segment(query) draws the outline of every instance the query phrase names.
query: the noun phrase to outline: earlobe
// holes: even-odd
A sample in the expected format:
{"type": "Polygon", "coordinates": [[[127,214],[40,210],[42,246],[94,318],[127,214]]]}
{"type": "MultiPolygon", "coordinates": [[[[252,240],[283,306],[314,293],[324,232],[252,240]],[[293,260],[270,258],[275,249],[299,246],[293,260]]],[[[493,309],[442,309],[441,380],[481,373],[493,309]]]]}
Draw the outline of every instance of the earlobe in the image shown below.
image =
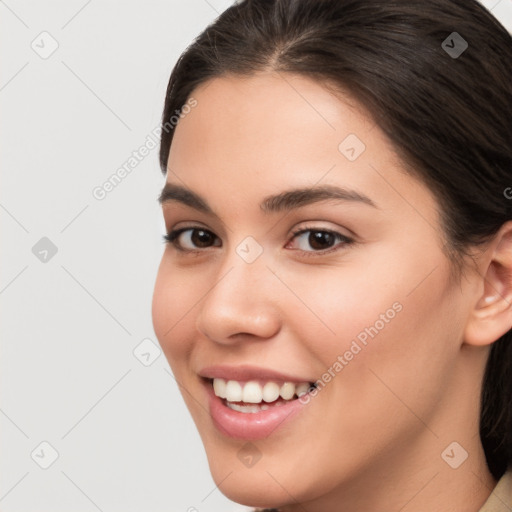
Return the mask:
{"type": "Polygon", "coordinates": [[[480,279],[479,287],[482,291],[469,315],[464,335],[464,340],[466,344],[477,346],[490,345],[512,328],[512,222],[506,222],[489,244],[488,248],[482,255],[479,265],[479,272],[474,279],[480,279]]]}

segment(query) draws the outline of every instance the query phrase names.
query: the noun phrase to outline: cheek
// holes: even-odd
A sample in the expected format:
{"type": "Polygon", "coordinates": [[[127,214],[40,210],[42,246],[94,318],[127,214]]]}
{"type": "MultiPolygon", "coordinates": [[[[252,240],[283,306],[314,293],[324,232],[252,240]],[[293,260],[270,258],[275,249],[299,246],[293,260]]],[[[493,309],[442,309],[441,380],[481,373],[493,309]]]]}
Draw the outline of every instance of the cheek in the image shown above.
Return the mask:
{"type": "Polygon", "coordinates": [[[193,321],[194,306],[199,300],[202,294],[194,286],[194,281],[187,272],[178,272],[175,267],[171,266],[164,252],[157,275],[154,288],[152,302],[152,317],[153,327],[158,340],[173,370],[176,369],[174,363],[185,358],[190,349],[190,344],[186,341],[190,335],[190,322],[193,321]]]}
{"type": "MultiPolygon", "coordinates": [[[[453,310],[457,302],[456,288],[449,284],[450,265],[441,253],[431,247],[405,252],[401,258],[395,247],[382,247],[365,255],[350,260],[338,268],[313,269],[305,279],[293,279],[295,293],[317,315],[315,329],[311,328],[303,339],[308,340],[319,354],[334,356],[352,348],[354,340],[361,348],[358,359],[362,360],[374,351],[380,357],[389,352],[398,357],[400,353],[410,355],[411,350],[427,346],[432,347],[442,333],[446,337],[448,327],[459,329],[453,310]]],[[[309,315],[303,307],[302,319],[309,315]]],[[[298,322],[301,316],[296,313],[298,322]]],[[[359,350],[354,346],[353,352],[359,350]]],[[[292,275],[288,281],[292,283],[292,275]]]]}
{"type": "MultiPolygon", "coordinates": [[[[357,273],[352,277],[344,276],[343,282],[331,282],[323,294],[318,292],[311,298],[318,307],[323,320],[337,333],[325,339],[325,343],[314,349],[327,370],[321,378],[334,401],[343,404],[343,409],[336,413],[343,421],[348,410],[355,421],[345,423],[348,430],[345,434],[356,439],[358,425],[373,425],[376,418],[380,418],[379,438],[383,439],[411,433],[424,427],[411,412],[409,408],[426,421],[434,414],[451,377],[451,369],[457,356],[458,342],[463,324],[455,287],[448,285],[449,268],[439,259],[438,269],[422,281],[434,265],[423,264],[423,273],[418,271],[414,264],[387,267],[386,272],[373,272],[369,269],[366,275],[357,273]]],[[[312,329],[305,339],[315,340],[312,329]]]]}
{"type": "MultiPolygon", "coordinates": [[[[327,367],[335,361],[338,355],[342,355],[347,351],[358,352],[358,359],[364,359],[364,352],[368,350],[369,340],[382,335],[403,311],[402,303],[404,299],[399,282],[389,269],[384,269],[375,264],[366,268],[350,262],[342,266],[336,267],[311,268],[299,273],[294,274],[290,271],[283,275],[283,279],[292,290],[295,297],[289,295],[283,298],[282,304],[283,317],[293,325],[296,339],[307,345],[309,351],[327,367]],[[359,350],[353,341],[360,345],[359,350]]],[[[353,354],[347,354],[350,360],[353,354]]]]}
{"type": "Polygon", "coordinates": [[[411,254],[404,260],[388,257],[386,265],[376,264],[386,259],[382,252],[373,264],[363,268],[353,262],[345,268],[320,268],[310,271],[306,278],[296,279],[289,273],[287,283],[294,283],[293,291],[303,304],[291,299],[284,315],[293,327],[295,338],[305,344],[312,359],[319,363],[320,379],[343,404],[350,404],[350,410],[370,419],[390,405],[400,410],[401,415],[407,411],[393,393],[398,394],[405,402],[432,409],[442,387],[450,375],[450,367],[457,355],[457,343],[462,327],[462,319],[458,313],[456,288],[448,284],[449,267],[443,255],[431,250],[422,254],[411,254]]]}

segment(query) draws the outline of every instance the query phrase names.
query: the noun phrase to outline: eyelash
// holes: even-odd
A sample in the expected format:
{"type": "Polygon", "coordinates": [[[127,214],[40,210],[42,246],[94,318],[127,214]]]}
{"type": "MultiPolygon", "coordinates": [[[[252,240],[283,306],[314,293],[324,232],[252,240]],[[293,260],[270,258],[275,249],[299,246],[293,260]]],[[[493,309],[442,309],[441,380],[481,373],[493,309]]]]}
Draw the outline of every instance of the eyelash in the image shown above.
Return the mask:
{"type": "MultiPolygon", "coordinates": [[[[291,241],[299,235],[310,232],[328,233],[336,238],[339,244],[324,250],[318,250],[306,251],[298,249],[305,257],[312,257],[326,254],[337,251],[344,247],[354,244],[354,240],[338,232],[326,229],[311,227],[295,229],[291,234],[291,241]]],[[[184,232],[189,231],[199,230],[207,232],[215,236],[211,231],[198,226],[192,226],[171,231],[163,236],[163,242],[171,245],[179,251],[183,253],[198,255],[205,250],[203,249],[185,249],[179,246],[177,242],[178,237],[184,232]]]]}

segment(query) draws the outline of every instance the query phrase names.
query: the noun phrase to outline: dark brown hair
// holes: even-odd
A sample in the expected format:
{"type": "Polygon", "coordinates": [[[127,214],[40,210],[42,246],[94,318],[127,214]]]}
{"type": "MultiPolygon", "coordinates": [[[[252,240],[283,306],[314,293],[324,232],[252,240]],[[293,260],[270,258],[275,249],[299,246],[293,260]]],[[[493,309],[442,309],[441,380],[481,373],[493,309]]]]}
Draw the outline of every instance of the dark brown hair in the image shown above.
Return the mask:
{"type": "MultiPolygon", "coordinates": [[[[213,78],[228,74],[249,75],[261,71],[289,72],[306,76],[348,92],[365,107],[391,141],[410,173],[423,181],[438,198],[448,252],[459,271],[468,248],[487,242],[512,215],[512,202],[504,192],[512,183],[512,37],[493,16],[475,0],[245,0],[230,7],[202,32],[180,57],[170,76],[163,113],[160,158],[161,171],[165,174],[173,133],[168,120],[180,110],[196,87],[213,78]]],[[[480,434],[490,471],[498,480],[512,460],[512,330],[492,345],[482,386],[480,434]]]]}

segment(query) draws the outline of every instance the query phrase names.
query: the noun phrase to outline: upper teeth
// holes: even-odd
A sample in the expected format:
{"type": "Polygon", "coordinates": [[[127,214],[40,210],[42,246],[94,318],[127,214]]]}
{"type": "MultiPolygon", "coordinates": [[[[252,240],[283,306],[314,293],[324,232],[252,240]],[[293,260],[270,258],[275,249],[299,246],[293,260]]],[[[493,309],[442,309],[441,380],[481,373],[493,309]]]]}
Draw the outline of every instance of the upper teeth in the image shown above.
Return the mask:
{"type": "Polygon", "coordinates": [[[215,395],[221,398],[225,398],[229,402],[238,402],[242,401],[248,403],[260,403],[262,400],[266,402],[273,402],[280,396],[286,400],[290,400],[296,395],[299,397],[308,392],[311,386],[306,382],[298,384],[290,382],[286,382],[281,385],[274,382],[268,382],[263,385],[256,381],[250,381],[243,383],[233,380],[226,380],[219,378],[213,378],[213,386],[215,395]]]}

